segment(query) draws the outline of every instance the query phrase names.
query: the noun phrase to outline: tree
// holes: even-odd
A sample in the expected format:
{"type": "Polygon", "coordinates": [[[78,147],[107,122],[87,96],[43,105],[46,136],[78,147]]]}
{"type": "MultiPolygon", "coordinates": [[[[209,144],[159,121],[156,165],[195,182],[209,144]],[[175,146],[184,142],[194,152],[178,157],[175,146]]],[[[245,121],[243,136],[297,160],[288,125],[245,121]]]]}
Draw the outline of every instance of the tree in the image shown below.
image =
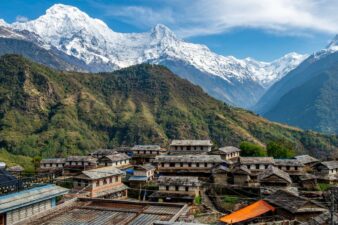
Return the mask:
{"type": "Polygon", "coordinates": [[[242,156],[266,156],[266,152],[265,148],[257,144],[250,142],[246,141],[242,141],[240,145],[241,153],[242,156]]]}
{"type": "Polygon", "coordinates": [[[37,169],[38,168],[40,167],[40,162],[42,158],[40,156],[36,156],[32,158],[32,162],[34,166],[34,170],[36,173],[37,169]]]}
{"type": "Polygon", "coordinates": [[[283,141],[274,141],[276,142],[272,142],[268,143],[267,148],[267,152],[268,156],[271,156],[275,158],[290,158],[294,156],[295,154],[295,153],[291,146],[285,142],[283,141]]]}

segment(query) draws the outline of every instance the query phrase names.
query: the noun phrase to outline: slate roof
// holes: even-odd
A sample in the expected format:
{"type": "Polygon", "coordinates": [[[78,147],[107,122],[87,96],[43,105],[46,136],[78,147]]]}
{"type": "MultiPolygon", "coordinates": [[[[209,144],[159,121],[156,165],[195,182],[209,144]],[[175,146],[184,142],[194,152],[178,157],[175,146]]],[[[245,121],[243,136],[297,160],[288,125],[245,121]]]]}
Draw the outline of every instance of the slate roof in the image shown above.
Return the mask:
{"type": "Polygon", "coordinates": [[[240,157],[240,163],[245,165],[248,164],[274,164],[275,162],[273,157],[240,157]]]}
{"type": "Polygon", "coordinates": [[[143,150],[153,150],[160,151],[164,151],[166,150],[162,148],[158,145],[136,145],[131,148],[132,151],[143,150]]]}
{"type": "Polygon", "coordinates": [[[124,173],[120,170],[114,167],[104,167],[100,168],[89,170],[82,171],[82,174],[76,177],[78,178],[87,179],[91,180],[114,176],[117,175],[123,174],[124,173]]]}
{"type": "Polygon", "coordinates": [[[115,154],[118,152],[114,149],[98,149],[93,152],[88,155],[94,156],[92,155],[108,155],[115,154]]]}
{"type": "Polygon", "coordinates": [[[197,177],[189,176],[160,176],[157,181],[159,185],[173,185],[190,186],[200,186],[201,184],[197,177]]]}
{"type": "Polygon", "coordinates": [[[87,162],[96,163],[97,161],[97,159],[91,156],[70,156],[66,158],[66,163],[67,161],[70,162],[87,162]]]}
{"type": "Polygon", "coordinates": [[[225,146],[227,147],[223,147],[219,148],[219,151],[227,154],[236,152],[240,152],[242,150],[238,148],[233,146],[225,146]]]}
{"type": "MultiPolygon", "coordinates": [[[[325,225],[329,224],[329,222],[331,218],[331,216],[329,212],[325,212],[317,216],[310,218],[309,221],[301,223],[301,225],[325,225]]],[[[338,221],[338,213],[334,213],[333,215],[333,219],[334,221],[338,221]]]]}
{"type": "Polygon", "coordinates": [[[315,212],[319,212],[328,210],[324,207],[324,206],[317,202],[311,200],[304,197],[297,196],[286,191],[282,190],[278,190],[278,191],[271,195],[265,198],[265,200],[274,205],[292,213],[298,213],[315,212]],[[308,205],[310,204],[311,206],[308,205]]]}
{"type": "Polygon", "coordinates": [[[319,160],[311,156],[307,155],[300,155],[293,157],[305,165],[306,164],[317,162],[319,161],[319,160]]]}
{"type": "Polygon", "coordinates": [[[54,164],[52,163],[57,164],[65,163],[66,159],[64,158],[45,158],[47,159],[42,159],[40,162],[40,164],[54,164]]]}
{"type": "Polygon", "coordinates": [[[115,153],[117,154],[107,155],[98,160],[100,162],[102,160],[108,159],[112,162],[116,162],[125,160],[130,159],[130,157],[124,153],[115,153]]]}
{"type": "Polygon", "coordinates": [[[278,169],[278,168],[273,166],[269,166],[268,169],[265,170],[259,174],[258,175],[258,180],[260,181],[273,175],[275,175],[285,180],[286,181],[291,184],[292,182],[292,181],[288,173],[287,173],[282,170],[278,169]]]}
{"type": "Polygon", "coordinates": [[[159,156],[156,156],[154,162],[159,162],[157,163],[164,162],[198,162],[202,163],[204,162],[215,163],[219,163],[223,162],[223,161],[219,155],[163,155],[159,156]]]}
{"type": "Polygon", "coordinates": [[[323,162],[320,163],[329,169],[337,169],[338,167],[338,161],[325,161],[323,162]]]}
{"type": "Polygon", "coordinates": [[[153,170],[156,168],[152,165],[150,164],[147,164],[143,165],[136,165],[134,166],[134,170],[145,170],[146,171],[153,170]]]}
{"type": "Polygon", "coordinates": [[[170,144],[172,146],[212,146],[212,144],[210,140],[172,140],[170,144]]]}
{"type": "Polygon", "coordinates": [[[9,167],[7,170],[11,172],[20,172],[24,171],[23,167],[19,166],[21,165],[17,165],[15,166],[9,167]]]}
{"type": "Polygon", "coordinates": [[[275,165],[278,166],[294,166],[301,167],[305,165],[298,160],[296,159],[275,159],[274,162],[275,160],[275,165]]]}
{"type": "Polygon", "coordinates": [[[49,185],[45,185],[13,193],[1,196],[0,197],[0,213],[11,211],[18,208],[29,205],[46,200],[51,199],[51,198],[65,194],[68,192],[68,189],[54,185],[55,184],[47,184],[49,185]]]}
{"type": "Polygon", "coordinates": [[[306,174],[299,176],[299,179],[302,181],[309,180],[313,180],[317,178],[316,176],[312,174],[306,173],[306,174]]]}
{"type": "Polygon", "coordinates": [[[251,171],[245,166],[241,165],[242,166],[236,167],[232,170],[232,173],[237,174],[244,174],[251,175],[251,171]]]}
{"type": "Polygon", "coordinates": [[[214,172],[212,173],[216,173],[218,174],[222,173],[226,173],[230,172],[230,168],[227,167],[222,165],[217,165],[219,166],[214,167],[212,171],[214,172]]]}

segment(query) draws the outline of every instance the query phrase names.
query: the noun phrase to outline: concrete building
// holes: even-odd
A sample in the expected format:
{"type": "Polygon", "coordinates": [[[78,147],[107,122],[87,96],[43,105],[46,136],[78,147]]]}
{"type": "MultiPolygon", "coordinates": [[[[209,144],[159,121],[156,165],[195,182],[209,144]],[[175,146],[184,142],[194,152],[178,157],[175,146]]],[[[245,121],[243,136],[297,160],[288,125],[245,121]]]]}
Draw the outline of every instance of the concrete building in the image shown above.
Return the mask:
{"type": "Polygon", "coordinates": [[[123,168],[127,168],[131,166],[130,163],[130,157],[124,153],[119,153],[115,152],[114,154],[103,156],[102,157],[98,159],[98,165],[101,166],[111,166],[116,167],[121,169],[123,168]]]}
{"type": "Polygon", "coordinates": [[[205,154],[211,151],[212,146],[213,146],[210,140],[174,140],[170,143],[169,154],[173,155],[192,154],[205,154]]]}
{"type": "Polygon", "coordinates": [[[231,146],[227,146],[225,147],[219,148],[218,150],[212,153],[213,154],[215,154],[220,155],[223,160],[229,160],[236,161],[240,156],[240,152],[242,151],[238,148],[231,146]]]}
{"type": "Polygon", "coordinates": [[[143,164],[151,162],[155,159],[156,156],[166,154],[167,152],[167,150],[163,148],[162,148],[158,145],[135,145],[135,146],[131,148],[132,155],[132,159],[137,163],[135,164],[143,164]]]}
{"type": "Polygon", "coordinates": [[[50,185],[45,185],[5,195],[0,196],[0,225],[9,225],[14,224],[20,221],[41,213],[52,208],[56,206],[56,197],[66,194],[68,190],[64,188],[55,185],[49,184],[50,185]]]}
{"type": "Polygon", "coordinates": [[[62,173],[66,160],[65,158],[48,158],[46,159],[42,159],[40,162],[40,167],[38,170],[39,173],[54,173],[58,172],[62,173]]]}
{"type": "Polygon", "coordinates": [[[224,162],[219,155],[163,155],[161,156],[157,156],[154,161],[157,165],[158,172],[161,174],[169,174],[176,175],[180,174],[191,175],[210,175],[212,172],[212,168],[224,162]]]}
{"type": "Polygon", "coordinates": [[[170,201],[181,202],[190,201],[194,200],[195,197],[200,195],[201,182],[198,179],[198,177],[184,176],[160,176],[157,181],[159,187],[159,191],[155,192],[149,196],[151,200],[170,201]]]}
{"type": "Polygon", "coordinates": [[[67,156],[64,166],[64,174],[67,175],[73,175],[82,174],[80,173],[84,170],[88,170],[93,169],[97,167],[97,159],[93,157],[89,156],[69,156],[68,158],[67,156]]]}
{"type": "Polygon", "coordinates": [[[73,185],[73,189],[71,195],[83,197],[101,197],[113,199],[122,199],[127,197],[127,186],[122,183],[122,176],[123,172],[115,167],[104,167],[90,170],[82,171],[82,174],[74,178],[73,185]]]}
{"type": "Polygon", "coordinates": [[[271,165],[275,165],[275,162],[273,157],[240,157],[239,161],[240,165],[242,165],[246,167],[253,173],[257,173],[256,174],[265,170],[271,165]]]}

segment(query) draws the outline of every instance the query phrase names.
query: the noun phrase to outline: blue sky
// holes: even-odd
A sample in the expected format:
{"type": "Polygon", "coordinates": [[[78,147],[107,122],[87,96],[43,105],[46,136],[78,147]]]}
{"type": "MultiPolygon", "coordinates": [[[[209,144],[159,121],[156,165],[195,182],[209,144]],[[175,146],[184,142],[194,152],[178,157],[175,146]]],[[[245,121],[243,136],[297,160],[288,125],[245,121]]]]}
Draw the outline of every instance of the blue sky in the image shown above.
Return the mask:
{"type": "Polygon", "coordinates": [[[181,38],[191,42],[204,44],[217,53],[224,55],[233,55],[239,58],[250,57],[260,60],[270,61],[292,51],[300,53],[311,53],[325,47],[338,30],[338,16],[336,12],[338,8],[338,1],[330,0],[240,0],[156,0],[61,0],[57,1],[51,0],[0,0],[0,17],[9,23],[19,20],[34,19],[43,14],[47,8],[56,3],[61,3],[76,6],[91,16],[103,20],[115,31],[122,32],[136,32],[149,31],[156,23],[162,23],[171,29],[181,38]]]}

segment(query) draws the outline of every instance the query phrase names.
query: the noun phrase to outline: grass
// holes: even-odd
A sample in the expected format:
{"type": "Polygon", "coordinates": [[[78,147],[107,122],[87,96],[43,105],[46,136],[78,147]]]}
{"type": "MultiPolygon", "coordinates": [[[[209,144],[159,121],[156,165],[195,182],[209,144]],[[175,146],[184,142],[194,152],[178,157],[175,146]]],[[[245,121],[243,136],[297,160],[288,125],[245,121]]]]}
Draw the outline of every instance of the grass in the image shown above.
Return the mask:
{"type": "Polygon", "coordinates": [[[0,161],[5,162],[8,167],[14,166],[16,165],[20,165],[24,168],[26,172],[30,172],[34,171],[34,167],[32,162],[32,158],[25,156],[20,156],[12,154],[8,152],[4,149],[0,149],[0,161]]]}
{"type": "Polygon", "coordinates": [[[318,183],[319,188],[321,191],[325,191],[334,186],[335,185],[324,183],[318,183]]]}

